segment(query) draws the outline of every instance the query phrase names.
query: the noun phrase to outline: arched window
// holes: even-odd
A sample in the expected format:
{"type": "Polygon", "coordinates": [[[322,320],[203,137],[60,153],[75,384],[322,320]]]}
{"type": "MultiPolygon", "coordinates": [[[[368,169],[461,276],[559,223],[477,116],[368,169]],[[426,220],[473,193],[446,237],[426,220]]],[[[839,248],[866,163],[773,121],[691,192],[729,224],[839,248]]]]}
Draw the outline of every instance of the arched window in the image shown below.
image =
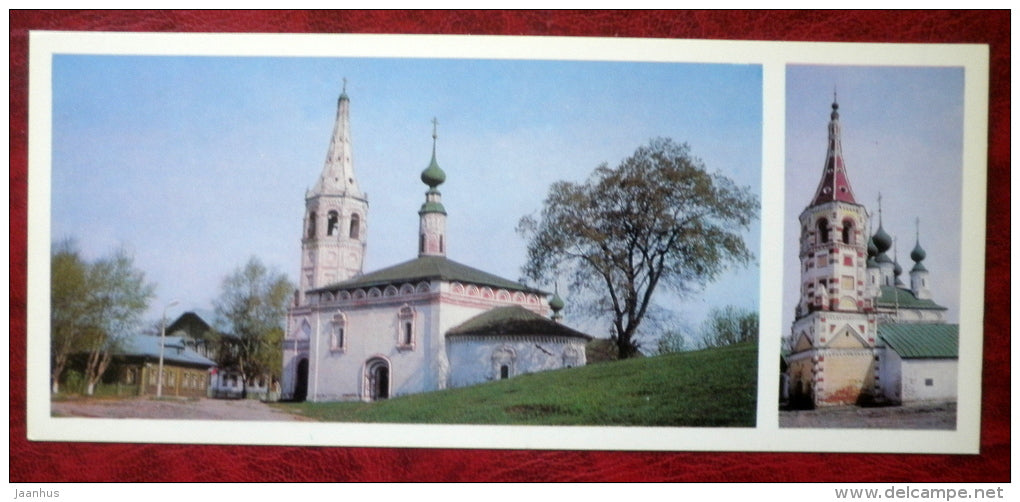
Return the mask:
{"type": "Polygon", "coordinates": [[[854,230],[854,225],[852,220],[847,219],[843,221],[842,234],[842,242],[845,244],[853,244],[854,230]]]}
{"type": "Polygon", "coordinates": [[[329,212],[327,218],[327,235],[332,236],[336,234],[338,229],[339,221],[339,214],[335,210],[329,212]]]}
{"type": "Polygon", "coordinates": [[[397,343],[399,349],[406,350],[413,350],[415,343],[415,311],[409,306],[405,304],[398,312],[398,323],[397,343]]]}
{"type": "Polygon", "coordinates": [[[307,235],[308,238],[314,238],[316,233],[316,214],[314,211],[310,211],[308,216],[308,220],[307,235]]]}
{"type": "Polygon", "coordinates": [[[503,346],[494,350],[491,357],[493,374],[490,379],[508,379],[514,375],[514,364],[516,357],[515,351],[511,348],[507,346],[503,346]]]}
{"type": "Polygon", "coordinates": [[[356,213],[351,215],[351,219],[349,233],[349,237],[352,239],[358,239],[360,235],[360,216],[356,213]]]}
{"type": "Polygon", "coordinates": [[[824,244],[829,242],[829,234],[830,228],[828,222],[825,218],[820,218],[817,223],[817,226],[819,238],[819,242],[824,244]]]}
{"type": "Polygon", "coordinates": [[[330,344],[331,351],[344,351],[346,347],[346,338],[347,318],[342,312],[333,316],[330,344]]]}

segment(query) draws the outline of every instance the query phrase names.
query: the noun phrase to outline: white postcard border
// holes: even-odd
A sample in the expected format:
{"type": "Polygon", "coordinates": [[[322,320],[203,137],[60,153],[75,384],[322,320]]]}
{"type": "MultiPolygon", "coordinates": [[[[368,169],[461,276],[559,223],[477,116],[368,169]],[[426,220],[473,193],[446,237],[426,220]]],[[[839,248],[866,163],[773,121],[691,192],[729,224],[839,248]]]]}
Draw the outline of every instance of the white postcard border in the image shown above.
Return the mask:
{"type": "Polygon", "coordinates": [[[989,47],[963,44],[893,44],[717,41],[551,37],[390,35],[100,33],[96,32],[34,32],[30,34],[29,85],[28,335],[27,386],[28,435],[30,440],[61,441],[407,447],[696,451],[772,451],[930,453],[978,453],[980,431],[982,337],[965,335],[983,332],[984,265],[989,47]],[[51,79],[52,54],[86,54],[455,58],[634,61],[754,64],[763,66],[762,228],[777,229],[762,233],[760,265],[761,333],[776,334],[760,337],[757,428],[713,428],[350,424],[344,423],[186,421],[124,419],[54,418],[50,416],[48,361],[49,240],[51,79]],[[781,297],[784,215],[785,73],[787,64],[910,66],[959,66],[965,68],[964,169],[961,297],[957,427],[955,431],[808,429],[778,428],[778,357],[782,332],[781,297]]]}

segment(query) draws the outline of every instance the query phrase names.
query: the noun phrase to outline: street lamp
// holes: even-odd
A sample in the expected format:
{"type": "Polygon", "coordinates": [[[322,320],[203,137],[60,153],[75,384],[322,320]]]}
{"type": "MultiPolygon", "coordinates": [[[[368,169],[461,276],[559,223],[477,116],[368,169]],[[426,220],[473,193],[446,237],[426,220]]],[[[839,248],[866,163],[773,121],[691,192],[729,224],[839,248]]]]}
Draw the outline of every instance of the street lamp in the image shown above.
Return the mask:
{"type": "Polygon", "coordinates": [[[164,356],[165,344],[166,318],[166,313],[167,309],[178,304],[179,300],[174,300],[165,305],[162,313],[161,322],[161,333],[160,352],[158,368],[158,381],[156,398],[162,397],[163,377],[164,356]]]}

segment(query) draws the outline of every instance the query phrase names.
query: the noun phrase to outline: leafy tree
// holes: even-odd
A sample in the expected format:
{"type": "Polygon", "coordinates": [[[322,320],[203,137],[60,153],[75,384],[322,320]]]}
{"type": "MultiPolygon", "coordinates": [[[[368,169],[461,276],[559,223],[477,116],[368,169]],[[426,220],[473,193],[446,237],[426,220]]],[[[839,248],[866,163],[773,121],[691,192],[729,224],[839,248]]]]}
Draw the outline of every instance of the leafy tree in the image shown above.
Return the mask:
{"type": "Polygon", "coordinates": [[[86,354],[84,378],[87,394],[91,395],[105,372],[119,343],[140,326],[140,320],[154,294],[154,285],[146,282],[143,272],[134,267],[133,260],[124,250],[117,250],[111,255],[90,263],[83,260],[72,241],[63,241],[56,246],[51,261],[51,350],[53,392],[59,391],[59,380],[70,356],[80,353],[86,354]]]}
{"type": "Polygon", "coordinates": [[[727,306],[722,308],[713,308],[704,322],[701,329],[701,339],[699,343],[701,348],[718,347],[748,341],[758,341],[759,319],[758,312],[741,309],[734,306],[727,306]]]}
{"type": "Polygon", "coordinates": [[[283,338],[286,309],[294,287],[285,275],[269,269],[256,257],[251,257],[248,262],[223,280],[221,295],[215,302],[216,316],[222,320],[221,331],[232,333],[236,338],[230,351],[224,351],[224,357],[229,358],[228,364],[236,367],[242,376],[242,395],[247,396],[247,384],[259,376],[278,376],[283,371],[280,349],[283,338]]]}
{"type": "Polygon", "coordinates": [[[89,314],[87,287],[88,264],[81,259],[73,241],[65,240],[55,246],[51,258],[51,384],[53,393],[58,393],[61,379],[70,357],[79,351],[84,344],[82,334],[92,320],[89,314]]]}
{"type": "Polygon", "coordinates": [[[583,184],[562,181],[552,184],[540,217],[524,216],[517,229],[529,239],[525,276],[536,281],[550,281],[560,273],[571,277],[571,292],[593,292],[592,307],[611,318],[611,333],[622,359],[638,354],[637,332],[652,303],[653,295],[661,284],[683,296],[699,290],[732,264],[746,264],[752,257],[741,236],[757,215],[758,200],[746,187],[740,187],[720,173],[709,173],[702,161],[692,156],[688,146],[658,137],[613,168],[601,164],[583,184]]]}

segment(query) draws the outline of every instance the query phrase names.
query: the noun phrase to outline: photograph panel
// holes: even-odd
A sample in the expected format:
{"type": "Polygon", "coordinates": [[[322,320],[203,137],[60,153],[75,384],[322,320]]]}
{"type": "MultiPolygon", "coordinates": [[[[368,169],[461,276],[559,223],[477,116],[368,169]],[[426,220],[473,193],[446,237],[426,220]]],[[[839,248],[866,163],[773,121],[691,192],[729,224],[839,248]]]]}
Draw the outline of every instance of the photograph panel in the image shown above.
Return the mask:
{"type": "Polygon", "coordinates": [[[956,429],[959,336],[981,334],[960,332],[963,174],[964,67],[789,66],[787,71],[786,202],[784,325],[784,410],[780,418],[782,427],[956,429]]]}

